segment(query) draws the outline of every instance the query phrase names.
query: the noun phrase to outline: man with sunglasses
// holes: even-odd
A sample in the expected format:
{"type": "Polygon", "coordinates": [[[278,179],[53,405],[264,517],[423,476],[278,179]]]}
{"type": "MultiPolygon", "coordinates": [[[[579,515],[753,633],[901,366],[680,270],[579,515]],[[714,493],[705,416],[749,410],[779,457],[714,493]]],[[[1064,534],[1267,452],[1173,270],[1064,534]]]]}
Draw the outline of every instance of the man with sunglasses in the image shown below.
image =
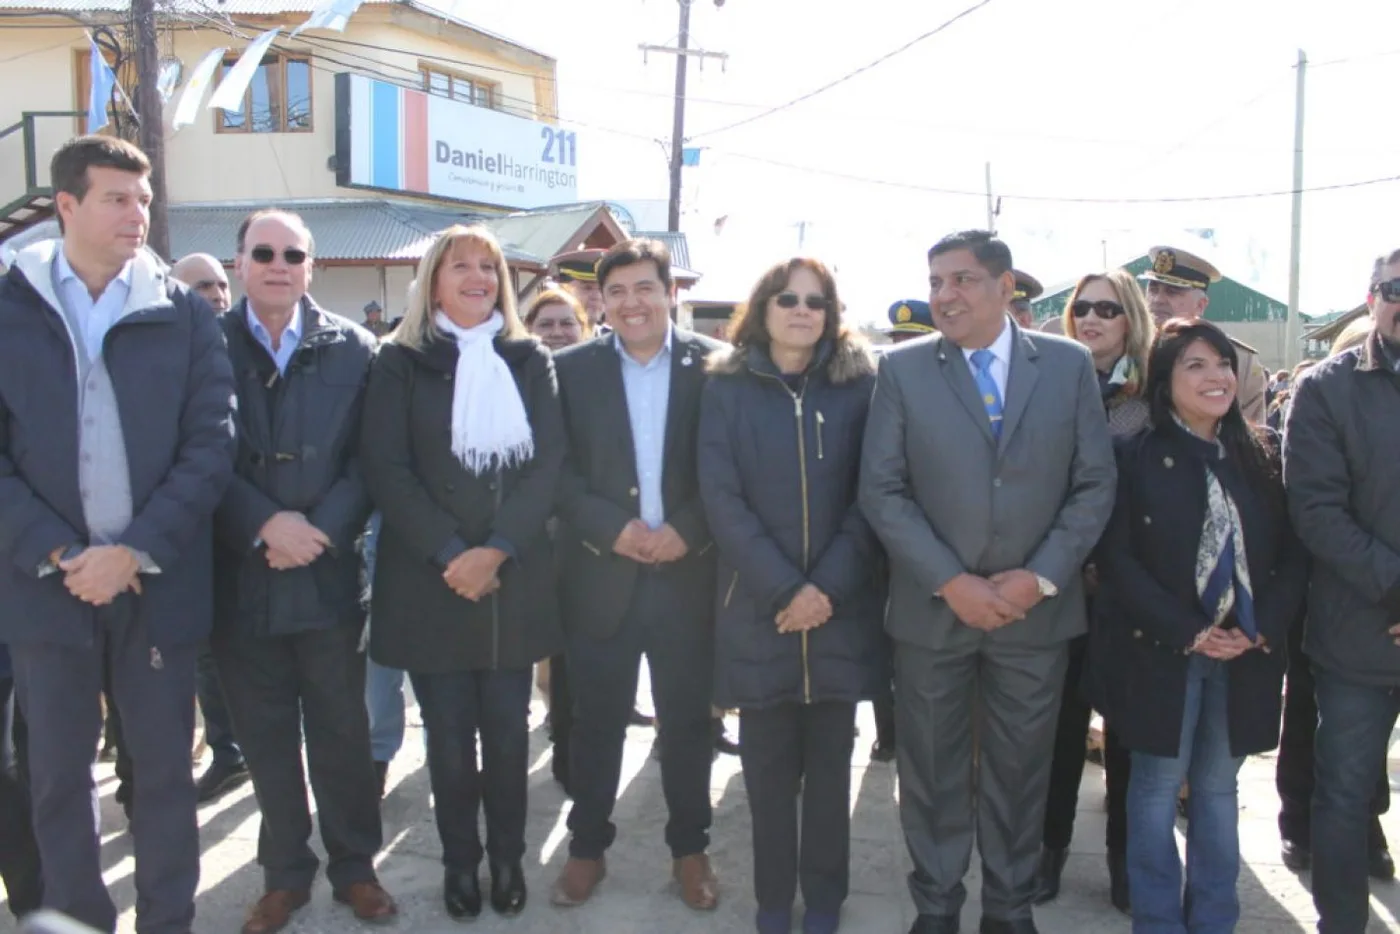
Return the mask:
{"type": "MultiPolygon", "coordinates": [[[[1144,282],[1149,309],[1158,327],[1171,318],[1199,319],[1203,317],[1210,302],[1207,289],[1222,279],[1222,274],[1209,262],[1184,250],[1167,246],[1154,246],[1147,251],[1152,266],[1138,277],[1144,282]]],[[[1265,372],[1255,349],[1227,334],[1227,338],[1235,345],[1239,364],[1237,397],[1244,419],[1254,425],[1265,425],[1267,413],[1265,372]]]]}
{"type": "Polygon", "coordinates": [[[363,624],[356,544],[372,508],[359,472],[357,451],[363,392],[377,341],[367,330],[323,309],[311,297],[313,238],[300,216],[275,209],[252,213],[237,230],[234,269],[247,295],[220,319],[235,369],[239,447],[233,480],[216,516],[214,657],[262,814],[257,854],[266,891],[248,913],[242,934],[268,934],[281,929],[308,899],[319,865],[309,845],[311,822],[301,751],[302,731],[333,896],[363,921],[382,921],[396,914],[394,901],[379,884],[373,862],[382,842],[378,780],[372,760],[365,696],[366,662],[358,647],[363,624]]]}
{"type": "Polygon", "coordinates": [[[1390,739],[1400,711],[1400,499],[1395,492],[1396,465],[1400,463],[1400,249],[1396,249],[1375,260],[1367,299],[1373,328],[1362,345],[1319,363],[1295,386],[1284,434],[1284,476],[1296,531],[1314,558],[1303,646],[1314,676],[1318,718],[1315,740],[1316,782],[1312,798],[1311,831],[1314,900],[1323,934],[1361,934],[1368,926],[1368,835],[1374,790],[1385,774],[1390,739]]]}

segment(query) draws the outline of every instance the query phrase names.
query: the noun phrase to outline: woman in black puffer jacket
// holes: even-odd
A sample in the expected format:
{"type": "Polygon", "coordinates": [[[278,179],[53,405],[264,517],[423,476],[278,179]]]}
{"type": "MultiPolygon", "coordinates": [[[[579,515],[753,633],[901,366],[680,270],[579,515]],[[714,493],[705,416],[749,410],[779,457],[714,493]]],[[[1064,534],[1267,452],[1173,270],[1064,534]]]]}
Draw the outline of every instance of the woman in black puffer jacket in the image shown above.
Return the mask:
{"type": "Polygon", "coordinates": [[[856,335],[842,328],[835,284],[825,265],[802,257],[778,265],[763,276],[733,327],[734,346],[712,356],[701,412],[699,468],[702,497],[719,552],[716,648],[716,704],[740,709],[740,749],[753,824],[758,931],[788,931],[800,866],[807,934],[835,931],[847,891],[849,852],[849,782],[856,702],[873,696],[882,668],[883,577],[878,546],[856,503],[862,437],[874,381],[874,359],[856,335]],[[799,859],[797,799],[803,791],[799,859]]]}

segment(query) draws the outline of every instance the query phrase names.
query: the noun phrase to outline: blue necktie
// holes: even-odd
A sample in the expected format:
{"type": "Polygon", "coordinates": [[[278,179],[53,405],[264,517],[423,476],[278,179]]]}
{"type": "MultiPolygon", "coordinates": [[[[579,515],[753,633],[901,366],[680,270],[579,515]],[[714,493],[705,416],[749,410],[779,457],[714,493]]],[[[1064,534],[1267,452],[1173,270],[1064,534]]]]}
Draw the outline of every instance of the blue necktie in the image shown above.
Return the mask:
{"type": "Polygon", "coordinates": [[[999,441],[1001,436],[1003,411],[1002,399],[995,380],[991,374],[990,367],[996,356],[988,349],[981,349],[972,353],[971,360],[974,366],[975,381],[991,423],[993,435],[999,441]]]}

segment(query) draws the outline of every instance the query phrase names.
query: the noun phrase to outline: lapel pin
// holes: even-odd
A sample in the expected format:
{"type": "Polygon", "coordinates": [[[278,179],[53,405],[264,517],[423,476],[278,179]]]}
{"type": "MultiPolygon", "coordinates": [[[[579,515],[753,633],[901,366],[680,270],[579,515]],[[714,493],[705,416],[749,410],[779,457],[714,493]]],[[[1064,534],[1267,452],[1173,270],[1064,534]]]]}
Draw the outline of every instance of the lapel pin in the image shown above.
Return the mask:
{"type": "Polygon", "coordinates": [[[683,357],[681,362],[683,366],[689,366],[693,365],[694,361],[692,355],[691,357],[688,353],[683,357]]]}

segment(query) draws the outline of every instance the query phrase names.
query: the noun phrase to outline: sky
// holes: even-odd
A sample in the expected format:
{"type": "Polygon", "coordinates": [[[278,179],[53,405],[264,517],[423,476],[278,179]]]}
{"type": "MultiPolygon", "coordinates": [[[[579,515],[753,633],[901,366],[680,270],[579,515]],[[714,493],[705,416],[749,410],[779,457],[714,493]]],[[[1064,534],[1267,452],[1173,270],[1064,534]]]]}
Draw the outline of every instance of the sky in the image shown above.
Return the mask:
{"type": "MultiPolygon", "coordinates": [[[[1336,185],[1400,175],[1400,129],[1394,92],[1400,80],[1400,3],[1388,0],[869,0],[856,5],[830,0],[693,0],[690,45],[728,55],[727,61],[690,62],[686,145],[703,148],[699,167],[685,169],[682,225],[701,281],[690,298],[742,299],[766,267],[801,252],[833,265],[847,307],[861,322],[882,319],[892,301],[926,296],[926,249],[947,231],[987,225],[986,164],[1000,208],[994,224],[1021,267],[1052,287],[1141,255],[1151,244],[1198,245],[1227,274],[1285,302],[1288,295],[1297,57],[1307,51],[1303,187],[1336,185]],[[871,63],[974,6],[972,12],[937,34],[810,99],[769,114],[769,110],[871,63]],[[1282,197],[1220,198],[1271,192],[1282,197]],[[1187,232],[1208,231],[1208,244],[1187,232]]],[[[445,0],[454,15],[557,58],[561,120],[579,132],[580,199],[665,202],[675,59],[638,50],[638,44],[674,45],[679,14],[678,0],[445,0]]],[[[1400,181],[1304,194],[1299,304],[1306,315],[1353,307],[1363,298],[1372,258],[1400,245],[1400,181]]]]}

